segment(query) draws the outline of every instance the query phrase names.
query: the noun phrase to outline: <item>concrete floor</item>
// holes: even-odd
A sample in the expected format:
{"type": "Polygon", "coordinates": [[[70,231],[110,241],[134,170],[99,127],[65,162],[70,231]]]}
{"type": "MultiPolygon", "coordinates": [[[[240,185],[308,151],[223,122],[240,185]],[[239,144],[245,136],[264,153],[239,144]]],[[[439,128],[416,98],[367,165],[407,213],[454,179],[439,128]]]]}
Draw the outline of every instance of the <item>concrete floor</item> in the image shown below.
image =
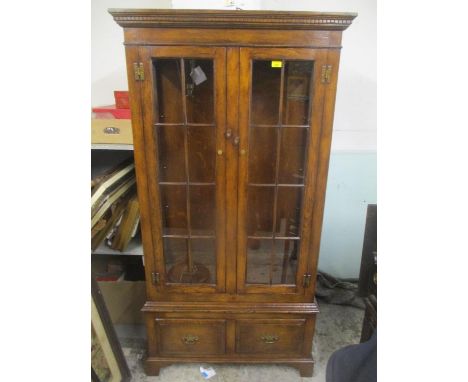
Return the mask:
{"type": "MultiPolygon", "coordinates": [[[[313,355],[315,362],[313,378],[301,378],[297,370],[293,368],[282,366],[267,366],[211,365],[215,370],[217,374],[208,381],[213,382],[297,382],[302,381],[325,382],[325,374],[327,361],[331,354],[336,350],[347,345],[359,343],[364,311],[358,308],[320,303],[320,313],[317,319],[316,330],[313,343],[313,355]]],[[[198,382],[206,380],[200,375],[199,366],[211,366],[206,364],[180,364],[162,368],[159,377],[147,377],[143,371],[142,362],[145,352],[143,342],[123,338],[121,341],[126,358],[133,377],[131,381],[140,382],[198,382]]]]}

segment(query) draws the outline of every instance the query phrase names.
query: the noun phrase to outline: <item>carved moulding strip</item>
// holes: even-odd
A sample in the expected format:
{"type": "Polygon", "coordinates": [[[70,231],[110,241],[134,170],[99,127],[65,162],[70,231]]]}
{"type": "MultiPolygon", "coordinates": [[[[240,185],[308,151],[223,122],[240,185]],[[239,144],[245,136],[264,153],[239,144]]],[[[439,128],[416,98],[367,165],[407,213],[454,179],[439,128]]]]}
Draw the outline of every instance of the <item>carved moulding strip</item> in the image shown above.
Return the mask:
{"type": "Polygon", "coordinates": [[[249,11],[181,10],[129,9],[108,9],[110,13],[118,24],[123,27],[165,27],[170,28],[185,27],[208,28],[234,28],[257,29],[294,29],[317,30],[345,30],[357,15],[356,13],[332,13],[310,12],[258,11],[249,11]]]}

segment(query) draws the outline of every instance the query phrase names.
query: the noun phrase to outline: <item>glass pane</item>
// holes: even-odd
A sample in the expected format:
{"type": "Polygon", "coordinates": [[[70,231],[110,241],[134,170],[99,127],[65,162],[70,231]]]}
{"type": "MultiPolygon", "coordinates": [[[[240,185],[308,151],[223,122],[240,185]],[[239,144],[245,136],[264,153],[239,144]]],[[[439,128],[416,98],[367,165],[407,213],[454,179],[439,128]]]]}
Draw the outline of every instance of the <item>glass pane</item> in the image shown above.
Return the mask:
{"type": "Polygon", "coordinates": [[[188,138],[189,164],[190,182],[215,182],[215,152],[215,129],[212,127],[207,127],[197,126],[195,127],[188,127],[188,138]]]}
{"type": "Polygon", "coordinates": [[[273,223],[274,190],[274,187],[258,187],[250,186],[248,189],[247,214],[247,234],[250,236],[263,236],[272,237],[273,223]]]}
{"type": "Polygon", "coordinates": [[[251,124],[258,124],[277,125],[279,116],[280,87],[281,79],[281,67],[272,67],[272,60],[264,61],[253,60],[252,77],[252,90],[251,113],[251,124]]]}
{"type": "Polygon", "coordinates": [[[215,239],[191,239],[191,248],[194,265],[197,276],[192,278],[192,282],[214,284],[216,283],[216,267],[215,244],[215,239]]]}
{"type": "Polygon", "coordinates": [[[216,282],[216,268],[215,247],[213,239],[194,239],[164,238],[163,243],[165,258],[165,266],[168,283],[212,284],[216,282]],[[192,255],[190,260],[189,252],[192,255]]]}
{"type": "Polygon", "coordinates": [[[292,285],[296,284],[297,262],[297,257],[299,249],[300,240],[256,239],[249,239],[247,246],[247,277],[246,282],[249,284],[287,284],[292,285]]]}
{"type": "Polygon", "coordinates": [[[296,284],[297,263],[297,259],[299,248],[299,240],[281,240],[275,239],[275,251],[272,263],[272,284],[296,284]]]}
{"type": "Polygon", "coordinates": [[[284,237],[294,237],[299,236],[300,215],[302,204],[302,195],[303,187],[278,187],[277,206],[276,231],[275,236],[284,237]]]}
{"type": "Polygon", "coordinates": [[[172,235],[176,234],[183,235],[187,234],[186,198],[186,186],[184,185],[179,186],[167,185],[160,185],[161,197],[163,234],[168,234],[172,235]]]}
{"type": "Polygon", "coordinates": [[[213,69],[213,60],[189,59],[184,59],[185,72],[187,121],[189,123],[199,123],[210,124],[214,122],[214,92],[213,69]]]}
{"type": "Polygon", "coordinates": [[[215,231],[215,186],[190,186],[190,204],[191,226],[191,235],[214,235],[215,231]]]}
{"type": "Polygon", "coordinates": [[[184,145],[184,126],[156,126],[158,137],[159,167],[159,182],[181,182],[185,181],[185,168],[184,145]]]}
{"type": "Polygon", "coordinates": [[[181,67],[179,59],[157,59],[153,61],[155,77],[156,93],[156,122],[163,123],[182,123],[184,120],[183,116],[182,95],[181,67]]]}
{"type": "Polygon", "coordinates": [[[306,151],[308,130],[307,128],[293,127],[281,128],[280,158],[279,167],[278,182],[281,184],[304,184],[306,151]]]}
{"type": "Polygon", "coordinates": [[[247,273],[246,282],[249,284],[270,284],[270,275],[271,253],[272,239],[249,239],[247,245],[247,273]]]}
{"type": "Polygon", "coordinates": [[[262,183],[271,184],[275,183],[276,159],[277,137],[277,127],[250,127],[249,148],[249,183],[262,183]]]}
{"type": "Polygon", "coordinates": [[[313,66],[313,62],[309,61],[287,61],[285,64],[285,78],[283,100],[282,125],[307,125],[309,121],[310,87],[310,84],[312,76],[313,66]]]}
{"type": "Polygon", "coordinates": [[[165,262],[166,276],[167,274],[170,283],[175,281],[169,277],[172,273],[171,270],[178,264],[183,264],[187,262],[187,239],[163,238],[163,246],[165,262]]]}

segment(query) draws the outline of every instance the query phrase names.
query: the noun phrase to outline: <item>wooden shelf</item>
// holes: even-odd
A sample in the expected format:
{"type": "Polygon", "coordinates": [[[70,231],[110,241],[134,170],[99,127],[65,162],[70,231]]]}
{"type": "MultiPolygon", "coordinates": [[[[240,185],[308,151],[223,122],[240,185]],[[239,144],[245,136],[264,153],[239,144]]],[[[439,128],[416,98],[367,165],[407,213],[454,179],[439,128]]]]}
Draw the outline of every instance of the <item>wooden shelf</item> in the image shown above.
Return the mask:
{"type": "Polygon", "coordinates": [[[91,149],[94,150],[127,150],[131,151],[134,150],[134,146],[131,144],[91,144],[91,149]]]}
{"type": "Polygon", "coordinates": [[[143,256],[143,247],[141,241],[141,239],[138,234],[137,237],[131,240],[125,251],[121,252],[122,251],[115,250],[105,245],[104,241],[91,253],[94,255],[117,255],[119,256],[124,255],[143,256]]]}

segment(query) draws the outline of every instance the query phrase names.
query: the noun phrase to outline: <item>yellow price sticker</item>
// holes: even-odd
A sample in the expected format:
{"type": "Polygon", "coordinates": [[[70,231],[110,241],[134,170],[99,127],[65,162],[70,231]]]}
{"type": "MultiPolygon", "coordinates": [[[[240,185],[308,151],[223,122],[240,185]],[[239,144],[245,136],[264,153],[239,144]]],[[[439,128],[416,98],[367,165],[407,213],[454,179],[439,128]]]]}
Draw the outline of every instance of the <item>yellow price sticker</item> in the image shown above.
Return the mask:
{"type": "Polygon", "coordinates": [[[271,61],[271,67],[274,68],[281,68],[282,66],[282,61],[274,60],[275,61],[271,61]]]}

